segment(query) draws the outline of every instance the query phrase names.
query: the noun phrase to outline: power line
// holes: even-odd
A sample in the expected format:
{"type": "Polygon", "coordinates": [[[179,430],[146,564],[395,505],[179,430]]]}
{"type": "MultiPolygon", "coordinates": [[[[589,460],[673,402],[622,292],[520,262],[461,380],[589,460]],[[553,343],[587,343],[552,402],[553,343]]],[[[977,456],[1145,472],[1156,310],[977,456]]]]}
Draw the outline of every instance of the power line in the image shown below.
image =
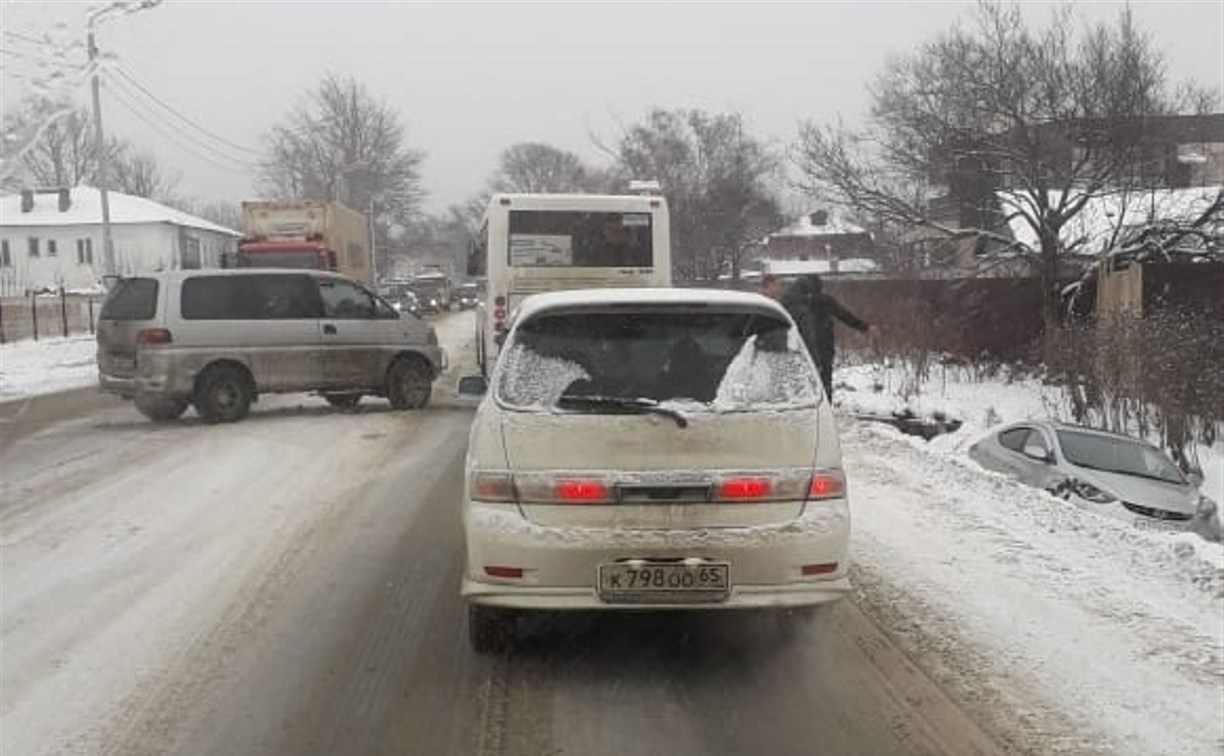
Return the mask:
{"type": "Polygon", "coordinates": [[[221,156],[221,161],[197,151],[183,142],[179,141],[179,137],[159,124],[149,117],[137,106],[127,100],[125,96],[120,96],[118,89],[111,88],[110,91],[116,101],[147,125],[185,151],[199,159],[221,169],[234,173],[250,174],[256,170],[255,166],[237,161],[233,158],[216,153],[221,156]],[[227,160],[230,164],[222,162],[227,160]]]}
{"type": "Polygon", "coordinates": [[[173,131],[174,135],[226,162],[244,166],[251,164],[246,157],[235,155],[202,140],[191,132],[183,130],[175,124],[168,122],[161,113],[153,110],[147,105],[129,88],[121,81],[108,77],[108,84],[112,85],[109,90],[113,93],[122,92],[128,99],[127,104],[129,108],[135,107],[148,119],[152,119],[161,125],[173,131]]]}
{"type": "Polygon", "coordinates": [[[47,40],[41,40],[8,30],[4,30],[1,34],[12,39],[18,40],[37,45],[41,47],[47,44],[47,40]]]}
{"type": "Polygon", "coordinates": [[[118,65],[113,65],[112,69],[151,100],[185,123],[220,143],[244,153],[257,157],[262,155],[259,151],[237,144],[218,135],[197,123],[169,105],[146,88],[122,67],[118,65]]]}

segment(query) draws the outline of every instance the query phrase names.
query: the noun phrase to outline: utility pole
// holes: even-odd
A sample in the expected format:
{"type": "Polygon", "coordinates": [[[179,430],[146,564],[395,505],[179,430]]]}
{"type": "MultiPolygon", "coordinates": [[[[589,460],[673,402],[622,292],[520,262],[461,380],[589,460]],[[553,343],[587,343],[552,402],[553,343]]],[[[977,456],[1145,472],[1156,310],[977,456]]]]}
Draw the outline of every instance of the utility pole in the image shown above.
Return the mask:
{"type": "MultiPolygon", "coordinates": [[[[88,53],[92,71],[92,79],[91,84],[94,121],[97,145],[98,169],[97,181],[101,199],[103,247],[103,276],[113,276],[115,272],[115,265],[108,192],[108,152],[103,131],[100,98],[100,85],[98,69],[98,49],[96,45],[94,33],[91,29],[88,33],[88,53]]],[[[92,27],[93,17],[90,21],[92,27]]]]}
{"type": "Polygon", "coordinates": [[[377,288],[379,281],[376,251],[376,230],[374,213],[375,211],[375,205],[373,196],[371,196],[369,201],[368,220],[370,239],[370,251],[372,271],[372,277],[373,285],[377,288]]]}

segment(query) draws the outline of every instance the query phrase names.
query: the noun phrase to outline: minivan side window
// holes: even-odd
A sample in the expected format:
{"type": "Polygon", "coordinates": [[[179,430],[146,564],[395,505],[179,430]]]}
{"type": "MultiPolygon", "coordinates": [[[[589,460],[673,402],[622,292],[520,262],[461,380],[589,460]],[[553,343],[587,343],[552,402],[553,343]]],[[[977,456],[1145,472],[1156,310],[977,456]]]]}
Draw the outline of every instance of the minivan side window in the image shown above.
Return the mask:
{"type": "Polygon", "coordinates": [[[325,318],[344,319],[375,319],[378,311],[373,296],[362,288],[343,280],[322,278],[318,282],[323,304],[323,314],[325,318]]]}
{"type": "Polygon", "coordinates": [[[287,274],[236,276],[199,276],[183,280],[180,309],[182,317],[189,320],[291,320],[319,318],[322,308],[317,291],[310,276],[287,274]]]}
{"type": "Polygon", "coordinates": [[[126,278],[118,281],[106,299],[99,317],[104,320],[148,320],[155,317],[158,293],[158,283],[156,279],[146,278],[126,278]]]}

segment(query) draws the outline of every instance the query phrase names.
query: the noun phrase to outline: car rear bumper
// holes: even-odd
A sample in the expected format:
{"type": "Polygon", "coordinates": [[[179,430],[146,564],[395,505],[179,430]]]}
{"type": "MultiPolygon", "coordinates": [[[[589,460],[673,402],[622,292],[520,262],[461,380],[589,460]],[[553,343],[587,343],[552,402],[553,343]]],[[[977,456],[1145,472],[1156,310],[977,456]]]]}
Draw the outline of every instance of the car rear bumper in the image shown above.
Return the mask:
{"type": "Polygon", "coordinates": [[[136,381],[135,377],[123,377],[99,373],[99,388],[101,392],[116,395],[126,399],[131,399],[138,393],[136,381]]]}
{"type": "Polygon", "coordinates": [[[849,578],[844,575],[838,578],[805,584],[773,585],[735,585],[726,601],[702,603],[609,603],[601,600],[593,588],[555,588],[508,586],[464,579],[461,593],[471,603],[508,608],[542,610],[612,610],[616,611],[697,610],[735,610],[810,606],[836,601],[848,594],[851,588],[849,578]]]}
{"type": "Polygon", "coordinates": [[[849,591],[848,562],[849,511],[845,499],[810,503],[800,517],[777,525],[666,530],[637,530],[612,527],[600,528],[553,527],[534,524],[520,514],[515,504],[471,504],[464,515],[467,550],[467,572],[460,592],[472,603],[527,609],[741,609],[814,605],[838,600],[849,591]],[[730,587],[725,600],[673,603],[664,601],[627,604],[602,600],[597,590],[599,566],[632,559],[673,560],[684,558],[728,564],[730,587]],[[521,578],[489,577],[488,566],[522,568],[521,578]],[[836,564],[825,574],[804,575],[804,566],[836,564]]]}

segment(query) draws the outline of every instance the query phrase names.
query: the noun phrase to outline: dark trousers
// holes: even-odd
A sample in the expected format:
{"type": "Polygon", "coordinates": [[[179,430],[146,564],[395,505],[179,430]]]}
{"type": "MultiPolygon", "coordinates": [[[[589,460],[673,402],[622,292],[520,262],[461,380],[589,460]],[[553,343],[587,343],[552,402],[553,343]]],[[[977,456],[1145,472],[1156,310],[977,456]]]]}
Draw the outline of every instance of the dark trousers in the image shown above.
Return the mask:
{"type": "Polygon", "coordinates": [[[833,394],[833,366],[834,354],[819,354],[814,356],[825,392],[828,399],[831,403],[833,394]]]}

